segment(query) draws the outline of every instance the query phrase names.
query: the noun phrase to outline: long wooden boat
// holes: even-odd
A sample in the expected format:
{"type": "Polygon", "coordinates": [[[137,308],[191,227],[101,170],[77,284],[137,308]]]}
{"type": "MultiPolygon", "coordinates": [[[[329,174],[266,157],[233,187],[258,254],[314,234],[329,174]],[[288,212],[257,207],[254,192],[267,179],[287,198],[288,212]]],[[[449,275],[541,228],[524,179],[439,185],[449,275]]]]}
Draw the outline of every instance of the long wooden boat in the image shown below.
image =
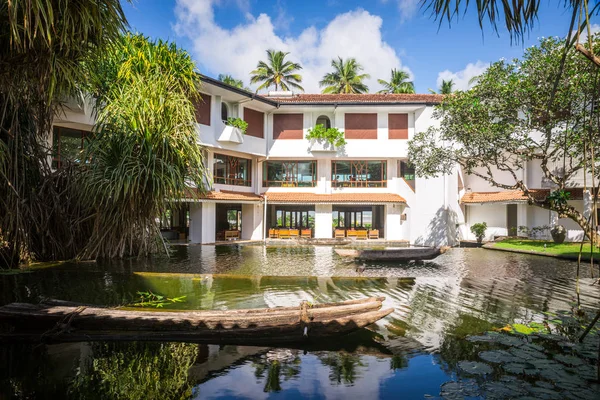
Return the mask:
{"type": "Polygon", "coordinates": [[[364,299],[312,305],[305,301],[296,307],[281,307],[261,309],[247,309],[220,311],[154,311],[97,307],[56,301],[49,304],[38,304],[14,303],[0,307],[0,341],[37,341],[42,340],[54,342],[99,341],[186,341],[211,344],[264,345],[309,342],[323,338],[346,334],[371,324],[393,312],[391,308],[382,310],[383,297],[372,297],[364,299]]]}
{"type": "Polygon", "coordinates": [[[378,249],[335,249],[337,254],[344,257],[351,257],[358,260],[373,261],[396,261],[429,260],[433,259],[442,254],[447,250],[447,247],[408,247],[404,248],[378,249]]]}

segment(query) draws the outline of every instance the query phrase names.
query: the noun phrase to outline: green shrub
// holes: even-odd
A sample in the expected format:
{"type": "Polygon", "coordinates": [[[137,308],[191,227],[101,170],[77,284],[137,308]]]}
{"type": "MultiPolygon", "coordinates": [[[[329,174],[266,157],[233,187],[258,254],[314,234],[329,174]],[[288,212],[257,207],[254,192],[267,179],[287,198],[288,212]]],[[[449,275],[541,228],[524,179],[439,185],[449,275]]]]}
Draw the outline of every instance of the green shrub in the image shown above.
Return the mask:
{"type": "Polygon", "coordinates": [[[478,244],[479,242],[480,244],[485,236],[485,232],[487,228],[487,224],[488,223],[485,222],[481,223],[476,223],[472,225],[470,229],[472,233],[476,236],[477,240],[478,244]]]}
{"type": "Polygon", "coordinates": [[[248,126],[248,123],[240,118],[229,117],[226,122],[226,125],[231,126],[237,128],[241,130],[243,134],[245,134],[248,126]]]}
{"type": "Polygon", "coordinates": [[[333,146],[338,147],[345,146],[346,142],[344,138],[344,133],[340,131],[336,128],[330,128],[326,129],[323,124],[318,124],[313,128],[308,130],[308,134],[305,139],[312,140],[324,140],[333,146]]]}

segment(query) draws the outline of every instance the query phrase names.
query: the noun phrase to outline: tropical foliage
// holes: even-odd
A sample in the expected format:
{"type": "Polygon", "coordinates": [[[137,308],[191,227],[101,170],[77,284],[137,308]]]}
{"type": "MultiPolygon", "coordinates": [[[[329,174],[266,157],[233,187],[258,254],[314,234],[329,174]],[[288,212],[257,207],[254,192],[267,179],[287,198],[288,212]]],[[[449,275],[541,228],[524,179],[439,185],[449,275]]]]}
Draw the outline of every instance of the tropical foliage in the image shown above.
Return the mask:
{"type": "Polygon", "coordinates": [[[377,93],[383,93],[398,94],[409,93],[407,94],[415,93],[414,83],[411,81],[409,81],[410,75],[405,71],[395,69],[391,69],[391,77],[389,82],[382,79],[378,79],[378,83],[385,87],[377,93]]]}
{"type": "Polygon", "coordinates": [[[46,161],[49,157],[48,140],[53,117],[60,114],[61,102],[69,98],[77,100],[77,87],[87,79],[87,73],[80,64],[103,52],[106,44],[117,39],[126,22],[119,0],[109,0],[101,2],[89,0],[74,1],[52,0],[40,1],[14,0],[0,4],[0,108],[0,210],[0,235],[5,244],[0,248],[0,265],[14,266],[21,259],[32,257],[42,260],[73,258],[89,233],[79,200],[81,193],[72,183],[79,172],[69,167],[53,172],[46,161]]]}
{"type": "MultiPolygon", "coordinates": [[[[600,165],[593,154],[600,154],[599,118],[600,110],[596,105],[600,100],[600,70],[571,48],[562,62],[566,42],[553,38],[542,39],[538,46],[527,49],[523,58],[512,62],[500,61],[493,64],[479,78],[473,89],[446,97],[433,116],[440,119],[440,127],[418,133],[409,143],[409,156],[415,165],[419,175],[432,176],[451,171],[457,163],[468,173],[476,176],[499,188],[523,191],[531,204],[554,211],[575,221],[592,237],[590,221],[559,195],[571,182],[576,173],[595,171],[595,183],[599,180],[600,165]],[[544,180],[553,184],[558,190],[555,195],[544,197],[536,196],[523,179],[523,162],[535,161],[544,180]],[[500,179],[496,171],[502,171],[513,179],[500,179]]],[[[596,39],[593,44],[597,53],[600,49],[600,41],[596,39]]]]}
{"type": "Polygon", "coordinates": [[[280,89],[287,91],[294,89],[305,91],[300,84],[302,81],[302,76],[296,72],[303,68],[299,63],[295,63],[285,59],[289,52],[277,51],[270,49],[267,52],[267,62],[263,61],[259,61],[256,69],[251,72],[251,83],[260,83],[256,91],[274,86],[276,91],[280,89]]]}
{"type": "Polygon", "coordinates": [[[248,123],[240,118],[229,117],[226,122],[226,125],[234,127],[240,129],[245,135],[248,125],[248,123]]]}
{"type": "Polygon", "coordinates": [[[484,237],[485,237],[485,233],[487,228],[487,223],[485,222],[481,222],[483,223],[476,223],[472,225],[471,224],[470,230],[475,236],[478,242],[481,243],[484,237]]]}
{"type": "Polygon", "coordinates": [[[321,140],[325,141],[333,146],[338,147],[344,146],[346,143],[343,132],[334,127],[328,128],[321,124],[317,124],[314,128],[309,129],[307,134],[306,139],[311,140],[321,140]]]}
{"type": "MultiPolygon", "coordinates": [[[[442,82],[439,89],[439,92],[437,92],[433,89],[429,89],[429,92],[433,94],[440,93],[438,94],[451,94],[454,90],[455,82],[451,79],[449,80],[442,80],[442,82]]],[[[477,81],[473,81],[474,84],[477,81]]]]}
{"type": "Polygon", "coordinates": [[[241,89],[245,89],[243,81],[234,78],[230,75],[219,74],[218,76],[218,80],[222,81],[224,83],[241,89]]]}
{"type": "MultiPolygon", "coordinates": [[[[431,12],[434,17],[439,21],[440,25],[444,22],[451,23],[453,19],[466,14],[469,9],[475,9],[480,27],[483,27],[484,22],[488,21],[497,33],[499,29],[497,25],[502,23],[513,39],[523,39],[525,35],[533,26],[538,21],[540,0],[520,0],[512,1],[500,0],[478,1],[458,0],[424,0],[422,4],[425,9],[431,12]]],[[[573,21],[583,4],[583,0],[568,0],[560,3],[572,12],[573,21]]],[[[589,14],[597,13],[600,3],[593,4],[593,8],[590,3],[589,14]]]]}
{"type": "Polygon", "coordinates": [[[95,137],[90,142],[86,156],[89,161],[81,180],[86,200],[94,210],[94,226],[91,237],[81,256],[85,258],[114,257],[149,254],[163,248],[159,220],[162,210],[170,208],[174,200],[189,195],[188,184],[192,184],[202,190],[205,175],[202,150],[197,141],[197,134],[193,123],[195,112],[194,103],[197,99],[200,82],[194,63],[188,53],[171,44],[161,41],[153,42],[140,35],[125,35],[115,42],[107,53],[90,68],[93,86],[91,90],[98,100],[98,116],[95,137]]]}
{"type": "Polygon", "coordinates": [[[353,93],[368,93],[368,86],[362,82],[370,77],[368,74],[363,74],[359,73],[364,69],[354,58],[350,58],[343,60],[340,56],[336,59],[332,60],[331,65],[333,67],[334,71],[324,75],[322,79],[319,83],[320,87],[325,87],[322,91],[322,93],[330,94],[353,93]]]}
{"type": "Polygon", "coordinates": [[[80,371],[71,383],[69,390],[70,397],[81,399],[140,399],[144,398],[153,399],[186,399],[192,397],[193,384],[188,378],[189,370],[198,357],[198,345],[187,343],[96,343],[91,346],[93,357],[83,361],[88,363],[80,371]]]}

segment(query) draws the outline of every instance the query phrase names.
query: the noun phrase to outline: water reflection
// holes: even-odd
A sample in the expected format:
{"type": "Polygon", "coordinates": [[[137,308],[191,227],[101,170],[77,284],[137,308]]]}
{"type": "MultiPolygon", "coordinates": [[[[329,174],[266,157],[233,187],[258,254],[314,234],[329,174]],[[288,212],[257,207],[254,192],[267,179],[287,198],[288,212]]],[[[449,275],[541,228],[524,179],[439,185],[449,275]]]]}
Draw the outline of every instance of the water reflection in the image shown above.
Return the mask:
{"type": "MultiPolygon", "coordinates": [[[[428,264],[369,264],[362,273],[357,272],[355,263],[342,260],[328,247],[313,248],[241,246],[207,247],[180,247],[173,258],[150,261],[130,260],[117,263],[92,265],[69,265],[23,274],[0,276],[0,304],[16,301],[37,302],[42,296],[95,304],[118,305],[132,301],[138,290],[149,290],[171,297],[186,296],[186,302],[174,307],[189,309],[232,309],[296,305],[302,300],[325,302],[375,296],[386,296],[384,307],[394,307],[394,313],[370,328],[345,337],[290,349],[164,343],[144,344],[79,344],[40,346],[0,345],[0,360],[9,367],[0,371],[0,398],[57,398],[67,393],[73,398],[151,398],[160,391],[160,398],[341,398],[397,398],[399,392],[409,399],[440,395],[441,385],[460,376],[458,361],[477,360],[481,348],[463,338],[514,322],[548,319],[544,312],[570,308],[575,300],[574,263],[475,249],[454,249],[428,264]]],[[[600,302],[600,289],[584,278],[580,285],[582,306],[597,307],[600,302]]],[[[473,394],[480,382],[472,382],[473,394]]]]}

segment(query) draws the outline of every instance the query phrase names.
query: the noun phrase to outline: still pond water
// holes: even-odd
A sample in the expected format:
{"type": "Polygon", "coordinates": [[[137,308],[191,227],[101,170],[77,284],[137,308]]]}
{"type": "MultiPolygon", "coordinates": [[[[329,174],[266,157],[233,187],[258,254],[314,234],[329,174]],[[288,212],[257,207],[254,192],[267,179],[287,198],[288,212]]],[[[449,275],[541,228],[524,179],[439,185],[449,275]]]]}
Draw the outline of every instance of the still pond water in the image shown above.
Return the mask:
{"type": "Polygon", "coordinates": [[[0,345],[0,398],[168,399],[173,398],[281,399],[472,398],[600,398],[600,387],[594,382],[598,335],[589,336],[584,344],[575,346],[556,336],[543,334],[527,338],[490,332],[510,324],[556,320],[554,312],[572,309],[578,302],[583,309],[600,307],[600,287],[591,285],[589,266],[584,266],[577,296],[575,280],[576,263],[566,261],[478,249],[453,249],[431,262],[409,263],[357,263],[339,257],[331,247],[234,245],[230,246],[176,246],[171,259],[133,260],[103,264],[65,264],[12,275],[0,275],[0,305],[16,301],[34,303],[45,297],[95,304],[118,305],[133,302],[137,291],[150,291],[171,297],[185,296],[185,302],[166,307],[182,309],[223,309],[269,307],[298,304],[302,300],[321,302],[385,295],[384,307],[393,307],[395,312],[371,327],[335,341],[291,349],[236,346],[210,346],[185,343],[90,343],[50,345],[0,345]]]}

